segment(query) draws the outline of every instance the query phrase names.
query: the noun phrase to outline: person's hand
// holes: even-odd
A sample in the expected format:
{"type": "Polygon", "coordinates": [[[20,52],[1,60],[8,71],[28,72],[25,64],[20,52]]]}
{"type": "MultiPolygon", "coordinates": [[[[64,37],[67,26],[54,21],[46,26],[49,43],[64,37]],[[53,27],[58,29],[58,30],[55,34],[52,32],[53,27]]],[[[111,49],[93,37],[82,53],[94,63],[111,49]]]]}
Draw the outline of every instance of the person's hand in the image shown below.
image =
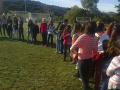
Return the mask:
{"type": "Polygon", "coordinates": [[[99,54],[104,54],[104,51],[100,51],[99,54]]]}
{"type": "Polygon", "coordinates": [[[77,54],[73,54],[73,58],[76,58],[77,56],[77,54]]]}

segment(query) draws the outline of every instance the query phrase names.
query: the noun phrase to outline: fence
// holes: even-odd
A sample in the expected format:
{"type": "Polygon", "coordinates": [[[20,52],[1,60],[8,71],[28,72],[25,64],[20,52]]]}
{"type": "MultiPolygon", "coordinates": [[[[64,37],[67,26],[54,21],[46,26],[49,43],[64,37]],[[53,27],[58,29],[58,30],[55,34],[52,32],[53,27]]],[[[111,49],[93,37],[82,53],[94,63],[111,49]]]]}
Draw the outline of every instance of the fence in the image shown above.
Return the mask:
{"type": "Polygon", "coordinates": [[[23,11],[9,11],[6,16],[6,17],[10,16],[12,19],[14,16],[18,17],[22,17],[22,18],[24,22],[28,22],[30,19],[34,21],[35,20],[39,23],[43,22],[42,21],[42,18],[45,18],[48,23],[51,19],[50,14],[40,13],[33,13],[26,11],[27,12],[23,11]]]}

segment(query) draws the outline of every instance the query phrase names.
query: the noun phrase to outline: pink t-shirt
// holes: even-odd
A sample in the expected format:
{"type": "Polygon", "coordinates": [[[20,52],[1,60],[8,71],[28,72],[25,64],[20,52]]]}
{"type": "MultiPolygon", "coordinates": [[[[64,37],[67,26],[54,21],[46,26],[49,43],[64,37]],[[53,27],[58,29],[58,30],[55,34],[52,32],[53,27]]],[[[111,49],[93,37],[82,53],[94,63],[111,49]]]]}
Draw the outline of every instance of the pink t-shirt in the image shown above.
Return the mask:
{"type": "Polygon", "coordinates": [[[87,59],[92,58],[92,52],[97,52],[98,48],[98,41],[97,37],[92,37],[84,34],[80,36],[75,42],[70,49],[71,51],[77,49],[75,48],[79,48],[78,53],[78,59],[83,60],[87,59]]]}

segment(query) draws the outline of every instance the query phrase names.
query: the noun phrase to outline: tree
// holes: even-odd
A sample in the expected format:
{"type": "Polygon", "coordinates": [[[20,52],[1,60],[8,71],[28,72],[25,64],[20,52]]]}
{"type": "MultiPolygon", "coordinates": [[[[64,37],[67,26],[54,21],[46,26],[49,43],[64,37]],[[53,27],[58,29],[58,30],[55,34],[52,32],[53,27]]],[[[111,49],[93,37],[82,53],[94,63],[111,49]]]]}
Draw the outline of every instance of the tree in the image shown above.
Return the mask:
{"type": "Polygon", "coordinates": [[[74,21],[76,18],[77,17],[83,17],[83,13],[85,15],[86,12],[84,12],[86,11],[80,8],[76,5],[70,8],[72,9],[68,11],[64,16],[64,18],[68,18],[70,21],[74,21]]]}
{"type": "Polygon", "coordinates": [[[81,0],[81,3],[84,9],[94,12],[94,13],[99,12],[98,8],[97,7],[97,3],[100,1],[98,0],[81,0]]]}

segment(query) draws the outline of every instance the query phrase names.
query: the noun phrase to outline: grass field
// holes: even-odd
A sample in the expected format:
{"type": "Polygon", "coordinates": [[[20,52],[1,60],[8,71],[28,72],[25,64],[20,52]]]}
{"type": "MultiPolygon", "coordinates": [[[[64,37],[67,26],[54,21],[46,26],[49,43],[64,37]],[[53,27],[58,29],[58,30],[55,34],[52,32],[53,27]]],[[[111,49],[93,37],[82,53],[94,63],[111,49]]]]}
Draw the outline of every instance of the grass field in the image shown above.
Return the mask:
{"type": "MultiPolygon", "coordinates": [[[[55,35],[54,38],[54,47],[52,48],[48,47],[44,47],[40,46],[41,44],[41,35],[38,35],[37,37],[37,41],[38,39],[40,45],[26,44],[28,43],[14,40],[12,41],[6,38],[0,38],[0,81],[0,90],[82,90],[81,88],[82,82],[77,79],[79,78],[75,78],[71,76],[74,74],[75,74],[76,70],[75,69],[75,65],[69,63],[70,58],[68,56],[66,62],[63,62],[63,55],[61,54],[56,54],[55,51],[55,35]]],[[[90,90],[93,90],[94,86],[94,81],[90,81],[90,90]]],[[[28,25],[24,24],[24,29],[27,30],[27,26],[28,25]]],[[[25,39],[26,41],[27,35],[24,31],[25,39]]]]}

